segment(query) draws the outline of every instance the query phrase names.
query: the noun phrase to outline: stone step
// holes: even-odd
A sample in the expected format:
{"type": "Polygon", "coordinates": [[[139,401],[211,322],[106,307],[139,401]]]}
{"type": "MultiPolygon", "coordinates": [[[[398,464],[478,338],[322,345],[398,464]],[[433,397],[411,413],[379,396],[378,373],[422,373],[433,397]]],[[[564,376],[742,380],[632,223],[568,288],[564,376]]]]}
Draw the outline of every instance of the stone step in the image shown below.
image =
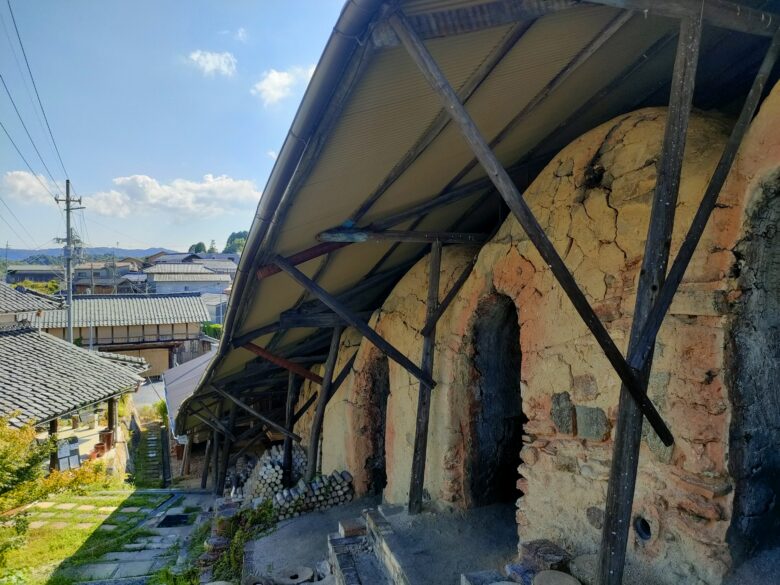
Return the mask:
{"type": "Polygon", "coordinates": [[[372,545],[374,554],[394,583],[401,585],[424,585],[421,583],[415,583],[411,581],[394,551],[401,549],[401,543],[389,523],[378,509],[367,509],[363,513],[366,522],[367,536],[372,545]]]}
{"type": "Polygon", "coordinates": [[[395,583],[385,571],[379,560],[373,553],[371,543],[366,535],[361,535],[342,537],[338,532],[328,536],[329,559],[333,570],[333,575],[336,585],[391,585],[395,583]]]}

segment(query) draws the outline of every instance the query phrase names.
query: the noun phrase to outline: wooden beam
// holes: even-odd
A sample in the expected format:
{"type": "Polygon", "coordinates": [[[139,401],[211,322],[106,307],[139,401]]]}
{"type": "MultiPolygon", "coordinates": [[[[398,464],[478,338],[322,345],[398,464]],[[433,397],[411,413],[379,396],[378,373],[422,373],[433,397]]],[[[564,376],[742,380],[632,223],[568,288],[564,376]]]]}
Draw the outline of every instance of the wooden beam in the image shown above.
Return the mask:
{"type": "MultiPolygon", "coordinates": [[[[633,350],[646,323],[648,315],[665,278],[674,223],[688,124],[691,110],[702,31],[702,14],[698,11],[694,16],[682,18],[673,76],[672,89],[649,224],[642,265],[640,272],[628,353],[633,350]]],[[[622,581],[636,483],[643,418],[636,401],[624,385],[621,389],[618,408],[617,427],[613,437],[614,442],[598,565],[597,580],[601,585],[619,585],[622,581]]],[[[649,356],[638,376],[642,393],[646,395],[652,360],[649,356]]]]}
{"type": "Polygon", "coordinates": [[[319,445],[320,436],[328,397],[333,381],[333,377],[340,341],[341,334],[343,330],[343,326],[338,326],[333,329],[328,358],[326,362],[322,385],[319,392],[319,397],[311,428],[309,440],[309,446],[307,454],[307,466],[305,476],[305,482],[311,482],[314,478],[317,468],[319,445]]]}
{"type": "Polygon", "coordinates": [[[252,343],[246,343],[241,347],[281,367],[297,374],[318,384],[322,384],[322,378],[301,365],[280,356],[274,354],[263,348],[252,343]]]}
{"type": "MultiPolygon", "coordinates": [[[[510,2],[498,0],[464,7],[418,13],[409,17],[412,27],[421,38],[428,39],[468,33],[506,25],[521,21],[531,22],[539,17],[575,6],[577,2],[573,0],[555,0],[543,2],[536,0],[517,0],[510,2]]],[[[372,41],[376,47],[393,47],[399,44],[398,38],[391,28],[379,25],[372,33],[372,41]]]]}
{"type": "Polygon", "coordinates": [[[593,310],[560,256],[523,198],[464,107],[458,100],[455,92],[421,40],[408,28],[403,13],[399,11],[390,15],[390,21],[409,53],[460,127],[463,136],[511,210],[571,301],[580,316],[589,328],[610,362],[663,442],[668,445],[673,443],[673,437],[652,403],[644,392],[634,372],[627,364],[622,354],[593,310]]]}
{"type": "MultiPolygon", "coordinates": [[[[416,429],[411,472],[408,509],[410,514],[417,514],[421,512],[427,450],[427,445],[430,411],[431,391],[421,384],[419,388],[416,421],[416,429]]],[[[426,323],[431,323],[438,304],[439,285],[441,266],[442,245],[439,241],[432,243],[429,264],[428,289],[426,303],[426,323]]],[[[421,367],[427,374],[433,376],[433,367],[436,329],[435,323],[423,340],[421,367]]]]}
{"type": "Polygon", "coordinates": [[[723,0],[587,0],[591,3],[601,4],[661,16],[675,18],[697,18],[701,16],[711,24],[718,27],[761,36],[772,36],[777,32],[780,21],[780,14],[755,9],[740,3],[723,0]]]}
{"type": "Polygon", "coordinates": [[[210,462],[211,460],[212,440],[208,438],[207,442],[204,461],[202,474],[201,479],[201,489],[206,489],[208,480],[210,462]]]}
{"type": "Polygon", "coordinates": [[[434,331],[438,321],[454,299],[470,275],[477,261],[478,255],[475,255],[469,263],[464,268],[454,283],[452,287],[447,293],[442,301],[437,306],[431,315],[427,317],[426,324],[420,333],[425,337],[434,331]]]}
{"type": "MultiPolygon", "coordinates": [[[[284,329],[293,328],[331,328],[340,325],[344,323],[343,319],[335,313],[331,312],[312,312],[286,311],[280,314],[280,321],[284,329]]],[[[364,319],[370,317],[370,313],[362,312],[358,314],[364,319]]]]}
{"type": "MultiPolygon", "coordinates": [[[[292,255],[286,259],[294,265],[298,265],[328,254],[348,245],[347,243],[322,243],[292,255]]],[[[275,264],[271,263],[260,267],[256,271],[256,278],[259,280],[280,272],[279,268],[275,264]]]]}
{"type": "MultiPolygon", "coordinates": [[[[376,202],[408,169],[441,133],[451,121],[447,113],[442,109],[411,148],[407,151],[399,162],[394,166],[377,187],[352,215],[346,225],[353,226],[367,213],[376,202]]],[[[459,93],[459,97],[465,102],[470,98],[525,33],[530,26],[529,22],[516,25],[496,47],[464,85],[459,93]]]]}
{"type": "MultiPolygon", "coordinates": [[[[343,367],[339,374],[332,384],[330,393],[327,398],[328,402],[331,400],[348,376],[357,356],[357,350],[343,367]]],[[[307,400],[295,414],[292,421],[295,423],[306,413],[313,403],[317,400],[319,393],[313,393],[311,397],[307,400]]]]}
{"type": "Polygon", "coordinates": [[[684,240],[661,288],[657,298],[647,318],[645,326],[634,349],[630,352],[628,362],[633,367],[641,369],[654,345],[657,334],[666,315],[702,235],[713,210],[716,206],[719,194],[728,176],[739,148],[752,120],[762,96],[768,79],[777,61],[780,50],[780,33],[776,33],[756,75],[737,122],[734,127],[684,240]]]}
{"type": "MultiPolygon", "coordinates": [[[[288,382],[285,415],[285,427],[291,434],[294,429],[294,420],[295,408],[298,398],[298,384],[296,384],[295,375],[292,371],[288,373],[288,382]]],[[[283,471],[283,485],[287,488],[292,487],[293,481],[292,467],[293,461],[293,440],[287,435],[284,440],[282,469],[283,471]]]]}
{"type": "Polygon", "coordinates": [[[367,339],[416,378],[432,388],[436,385],[431,377],[424,372],[396,348],[372,329],[336,298],[302,273],[284,258],[277,256],[275,261],[279,267],[298,283],[344,319],[346,323],[358,330],[367,339]]]}
{"type": "Polygon", "coordinates": [[[248,342],[250,342],[261,336],[276,332],[281,329],[281,325],[278,321],[255,329],[232,339],[231,344],[234,349],[244,345],[248,342]]]}
{"type": "MultiPolygon", "coordinates": [[[[226,438],[223,441],[223,447],[220,470],[219,471],[217,493],[221,495],[224,491],[227,477],[227,472],[229,464],[229,455],[232,444],[234,442],[226,438]]],[[[235,432],[236,417],[237,415],[238,409],[234,404],[230,411],[228,427],[232,432],[235,432]]]]}
{"type": "Polygon", "coordinates": [[[237,406],[261,421],[267,426],[280,433],[298,442],[301,442],[301,437],[295,434],[290,432],[283,426],[277,423],[266,416],[258,412],[253,408],[238,398],[220,388],[215,387],[215,389],[218,393],[232,402],[237,406]]]}
{"type": "Polygon", "coordinates": [[[320,232],[317,236],[318,240],[328,242],[377,242],[386,241],[420,243],[430,243],[436,241],[451,244],[483,244],[487,238],[486,234],[427,231],[387,230],[377,230],[369,228],[338,228],[320,232]]]}
{"type": "Polygon", "coordinates": [[[209,419],[200,414],[201,411],[191,411],[191,415],[193,416],[211,428],[215,431],[224,435],[234,441],[235,436],[219,421],[214,418],[209,419]]]}

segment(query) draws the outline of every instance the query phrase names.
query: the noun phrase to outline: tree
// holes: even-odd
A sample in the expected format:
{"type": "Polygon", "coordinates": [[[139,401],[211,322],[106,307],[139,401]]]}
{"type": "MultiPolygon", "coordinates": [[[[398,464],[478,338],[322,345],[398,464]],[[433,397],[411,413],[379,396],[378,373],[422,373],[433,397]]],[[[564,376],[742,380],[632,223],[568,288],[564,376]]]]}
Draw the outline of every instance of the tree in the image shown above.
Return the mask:
{"type": "Polygon", "coordinates": [[[228,237],[223,253],[241,253],[246,243],[248,236],[248,231],[240,231],[236,232],[232,232],[228,237]]]}
{"type": "Polygon", "coordinates": [[[36,282],[29,280],[24,280],[12,286],[15,288],[20,288],[18,287],[29,289],[43,294],[52,295],[58,292],[62,287],[63,285],[59,280],[53,279],[47,282],[36,282]]]}
{"type": "Polygon", "coordinates": [[[206,247],[204,243],[202,242],[198,242],[198,243],[191,245],[188,250],[189,253],[197,254],[198,253],[205,253],[206,251],[206,247]]]}
{"type": "Polygon", "coordinates": [[[209,246],[208,250],[208,253],[218,253],[218,249],[217,249],[215,240],[212,239],[209,246]]]}

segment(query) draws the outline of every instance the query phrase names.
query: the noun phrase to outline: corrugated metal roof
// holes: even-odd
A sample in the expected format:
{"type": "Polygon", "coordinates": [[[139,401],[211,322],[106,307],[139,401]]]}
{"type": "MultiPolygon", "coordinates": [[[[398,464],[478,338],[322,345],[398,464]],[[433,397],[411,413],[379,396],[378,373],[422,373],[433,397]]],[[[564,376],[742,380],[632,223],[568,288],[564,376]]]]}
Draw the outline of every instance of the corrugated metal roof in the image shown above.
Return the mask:
{"type": "Polygon", "coordinates": [[[124,392],[133,391],[142,379],[131,369],[35,329],[25,324],[18,324],[13,326],[0,328],[0,415],[7,416],[12,415],[11,424],[18,425],[29,421],[44,422],[124,392]]]}
{"type": "MultiPolygon", "coordinates": [[[[78,295],[73,297],[73,327],[121,326],[186,323],[199,323],[209,320],[208,312],[198,293],[177,293],[173,294],[83,295],[78,295]]],[[[67,326],[66,310],[46,311],[36,323],[44,329],[62,328],[67,326]]]]}
{"type": "MultiPolygon", "coordinates": [[[[277,321],[280,314],[309,299],[284,273],[256,280],[253,271],[275,254],[288,256],[317,245],[317,232],[351,222],[353,216],[395,169],[403,169],[357,223],[361,226],[401,209],[435,198],[445,187],[460,186],[485,175],[455,127],[447,122],[432,137],[426,134],[442,111],[440,102],[401,45],[372,47],[372,32],[383,25],[380,1],[354,0],[346,5],[315,74],[261,199],[234,285],[223,340],[203,382],[213,382],[239,372],[256,357],[231,345],[235,338],[277,321]],[[423,145],[416,156],[408,155],[419,144],[423,145]]],[[[617,115],[645,105],[659,105],[667,102],[678,22],[673,19],[585,3],[528,1],[515,3],[552,12],[530,21],[482,27],[474,32],[433,36],[424,42],[455,89],[474,87],[465,105],[503,164],[528,163],[517,186],[524,188],[559,149],[580,134],[617,115]],[[477,78],[494,56],[500,57],[482,80],[477,78]],[[504,53],[500,51],[508,40],[518,38],[504,53]]],[[[351,245],[298,266],[334,295],[351,289],[369,274],[411,260],[425,248],[418,244],[401,244],[392,254],[390,242],[351,245]]],[[[699,68],[702,72],[722,69],[724,56],[735,73],[722,82],[716,74],[707,80],[709,95],[733,94],[735,74],[744,92],[756,62],[743,58],[747,47],[760,56],[767,43],[764,39],[706,26],[699,68]]],[[[478,207],[471,207],[487,189],[457,203],[435,209],[420,221],[418,230],[489,229],[498,220],[498,196],[478,207]]],[[[411,0],[399,2],[403,10],[453,28],[453,8],[488,7],[486,0],[411,0]]],[[[253,342],[265,347],[273,337],[275,350],[292,351],[315,330],[297,328],[282,334],[256,337],[253,342]]],[[[376,308],[381,300],[382,288],[362,309],[376,308]]],[[[777,11],[780,2],[773,0],[768,4],[777,11]]],[[[496,10],[506,3],[492,2],[496,10]]],[[[409,222],[397,228],[409,229],[409,222]]]]}
{"type": "Polygon", "coordinates": [[[198,261],[198,263],[169,263],[157,264],[143,270],[147,274],[188,274],[197,273],[206,274],[211,273],[211,270],[200,262],[204,261],[198,261]]]}
{"type": "Polygon", "coordinates": [[[154,274],[150,275],[150,281],[155,282],[191,282],[195,283],[202,282],[224,282],[229,283],[231,280],[229,274],[221,274],[210,272],[206,273],[178,274],[154,274]]]}
{"type": "Polygon", "coordinates": [[[61,308],[61,303],[56,299],[24,289],[15,289],[4,283],[0,283],[0,313],[23,313],[33,311],[38,311],[55,310],[61,308]]]}

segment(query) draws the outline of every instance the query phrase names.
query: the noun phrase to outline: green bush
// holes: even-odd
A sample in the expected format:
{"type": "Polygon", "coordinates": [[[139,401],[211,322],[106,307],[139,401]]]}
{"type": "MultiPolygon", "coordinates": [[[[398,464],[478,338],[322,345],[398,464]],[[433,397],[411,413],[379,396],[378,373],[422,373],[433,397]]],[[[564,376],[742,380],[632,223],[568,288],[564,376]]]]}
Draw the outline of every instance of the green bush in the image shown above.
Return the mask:
{"type": "Polygon", "coordinates": [[[168,418],[168,413],[167,404],[165,400],[158,400],[154,405],[154,409],[155,413],[159,419],[164,423],[162,424],[167,424],[168,418]]]}
{"type": "Polygon", "coordinates": [[[204,334],[217,339],[221,339],[223,328],[222,324],[208,323],[204,323],[202,326],[202,331],[204,334]]]}

